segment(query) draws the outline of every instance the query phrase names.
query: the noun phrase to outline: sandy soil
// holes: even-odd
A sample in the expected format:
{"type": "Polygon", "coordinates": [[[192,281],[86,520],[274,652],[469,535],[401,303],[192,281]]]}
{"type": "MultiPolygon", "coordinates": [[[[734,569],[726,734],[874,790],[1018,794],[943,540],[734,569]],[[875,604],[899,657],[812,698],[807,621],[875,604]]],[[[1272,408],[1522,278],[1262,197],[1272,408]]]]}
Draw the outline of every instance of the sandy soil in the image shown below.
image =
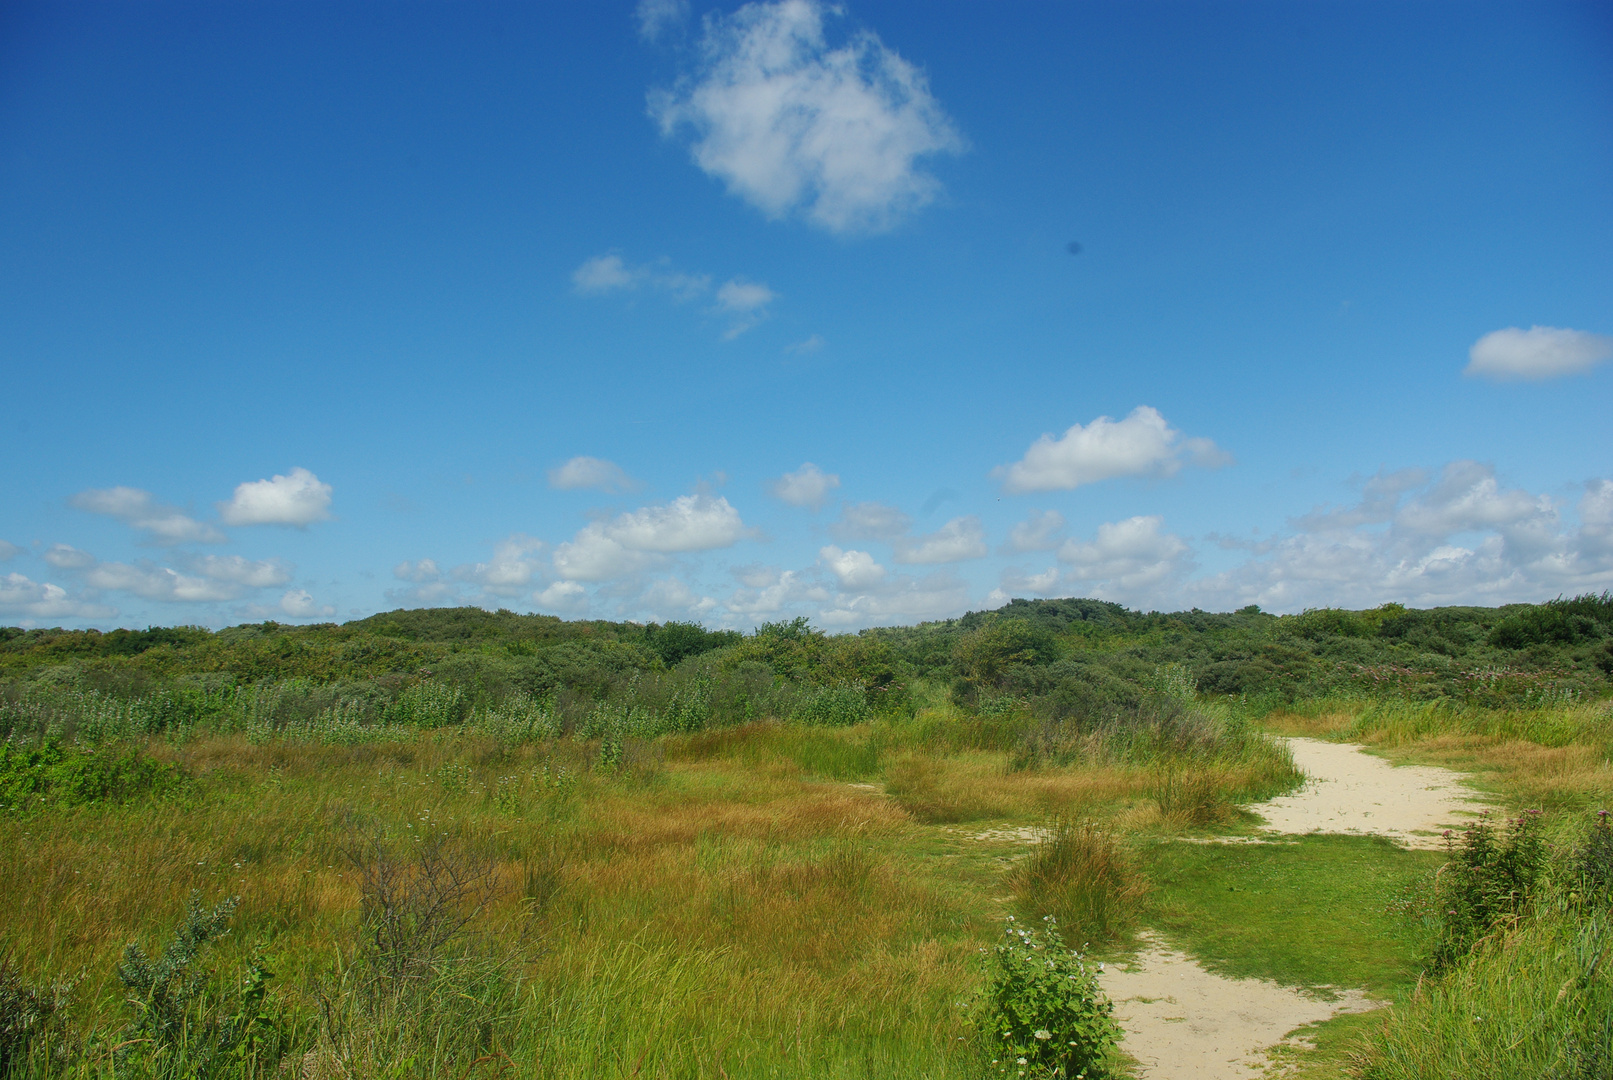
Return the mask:
{"type": "Polygon", "coordinates": [[[1333,1002],[1264,980],[1227,978],[1205,970],[1190,957],[1147,935],[1147,947],[1130,966],[1108,965],[1099,980],[1116,1006],[1116,1016],[1127,1034],[1121,1047],[1138,1060],[1138,1075],[1151,1080],[1243,1080],[1271,1063],[1266,1051],[1279,1044],[1299,1042],[1289,1036],[1295,1030],[1345,1012],[1361,1012],[1377,1006],[1360,991],[1341,991],[1333,1002]]]}
{"type": "Polygon", "coordinates": [[[1442,848],[1441,832],[1448,828],[1459,829],[1485,808],[1481,796],[1463,784],[1460,774],[1436,767],[1396,766],[1381,758],[1364,753],[1359,746],[1297,737],[1285,739],[1297,764],[1310,778],[1300,791],[1247,807],[1264,819],[1263,831],[1290,834],[1315,832],[1384,835],[1409,848],[1442,848]]]}

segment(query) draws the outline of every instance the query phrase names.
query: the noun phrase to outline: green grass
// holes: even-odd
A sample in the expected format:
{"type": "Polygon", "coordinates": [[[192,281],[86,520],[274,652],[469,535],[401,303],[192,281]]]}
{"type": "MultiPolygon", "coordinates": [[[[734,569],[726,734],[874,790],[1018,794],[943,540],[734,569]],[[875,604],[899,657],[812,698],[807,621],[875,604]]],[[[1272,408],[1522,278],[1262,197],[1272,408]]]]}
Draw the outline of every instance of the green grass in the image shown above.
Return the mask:
{"type": "Polygon", "coordinates": [[[1440,853],[1406,851],[1376,837],[1306,836],[1290,844],[1200,844],[1164,841],[1141,850],[1138,858],[1154,887],[1148,921],[1215,971],[1234,977],[1260,977],[1288,985],[1361,987],[1381,996],[1414,982],[1420,969],[1421,930],[1392,910],[1405,891],[1424,881],[1445,859],[1440,853]]]}

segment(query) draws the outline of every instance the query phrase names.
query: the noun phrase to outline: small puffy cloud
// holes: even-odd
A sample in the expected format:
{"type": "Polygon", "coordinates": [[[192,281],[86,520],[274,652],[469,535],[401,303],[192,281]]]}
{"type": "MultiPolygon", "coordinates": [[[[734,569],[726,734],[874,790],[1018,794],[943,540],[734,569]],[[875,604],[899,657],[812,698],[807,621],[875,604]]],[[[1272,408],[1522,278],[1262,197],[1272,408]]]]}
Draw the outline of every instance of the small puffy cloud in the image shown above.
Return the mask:
{"type": "Polygon", "coordinates": [[[1232,460],[1209,439],[1182,437],[1155,408],[1140,405],[1120,422],[1103,415],[1087,425],[1075,424],[1058,438],[1044,433],[1017,463],[996,468],[992,473],[1009,493],[1066,490],[1112,478],[1128,476],[1173,476],[1186,460],[1207,467],[1218,467],[1232,460]]]}
{"type": "Polygon", "coordinates": [[[913,521],[909,516],[895,507],[875,502],[865,502],[843,506],[839,519],[829,525],[829,530],[834,537],[842,541],[876,540],[892,541],[906,533],[913,521]]]}
{"type": "Polygon", "coordinates": [[[239,526],[252,525],[280,525],[302,527],[330,517],[329,509],[332,499],[332,486],[319,480],[316,475],[303,467],[292,468],[288,475],[276,475],[269,479],[247,482],[238,485],[231,500],[218,504],[220,515],[226,524],[239,526]]]}
{"type": "Polygon", "coordinates": [[[1588,372],[1597,365],[1613,356],[1613,337],[1576,330],[1536,325],[1527,330],[1515,327],[1495,331],[1481,337],[1470,349],[1465,375],[1500,381],[1541,380],[1588,372]]]}
{"type": "Polygon", "coordinates": [[[616,578],[662,563],[665,555],[726,548],[750,534],[736,509],[724,498],[703,493],[683,496],[666,505],[646,507],[586,526],[570,541],[556,547],[552,564],[561,578],[576,581],[598,581],[616,578]]]}
{"type": "Polygon", "coordinates": [[[731,323],[724,335],[724,340],[732,340],[764,320],[768,316],[767,306],[779,296],[764,284],[733,279],[723,284],[716,292],[717,311],[731,318],[731,323]]]}
{"type": "Polygon", "coordinates": [[[687,0],[640,0],[635,12],[639,25],[640,36],[647,41],[657,41],[668,31],[683,24],[689,16],[689,6],[687,0]]]}
{"type": "Polygon", "coordinates": [[[794,472],[787,473],[767,483],[768,493],[792,506],[820,510],[832,492],[840,486],[839,475],[826,473],[813,463],[807,462],[794,472]]]}
{"type": "Polygon", "coordinates": [[[489,561],[456,567],[452,573],[456,579],[477,584],[487,593],[499,597],[511,597],[525,591],[541,568],[536,557],[546,546],[542,541],[520,534],[515,534],[496,544],[493,558],[489,561]]]}
{"type": "Polygon", "coordinates": [[[191,557],[181,560],[187,570],[216,581],[227,582],[250,588],[262,588],[282,585],[291,580],[294,568],[277,559],[252,560],[237,555],[191,557]]]}
{"type": "Polygon", "coordinates": [[[641,272],[627,266],[619,255],[609,254],[586,259],[572,274],[573,285],[577,292],[586,295],[597,295],[636,287],[641,276],[641,272]]]}
{"type": "Polygon", "coordinates": [[[280,611],[286,615],[294,618],[327,617],[335,614],[335,608],[329,605],[323,606],[318,605],[313,597],[308,591],[301,589],[293,589],[284,593],[279,602],[280,611]]]}
{"type": "Polygon", "coordinates": [[[552,488],[563,490],[595,489],[610,492],[631,491],[636,485],[630,476],[616,464],[607,460],[588,456],[578,456],[548,471],[548,482],[552,488]]]}
{"type": "Polygon", "coordinates": [[[586,612],[589,604],[586,588],[577,581],[555,581],[543,589],[533,593],[532,600],[541,610],[557,614],[577,616],[586,612]]]}
{"type": "Polygon", "coordinates": [[[1072,580],[1105,585],[1094,592],[1097,596],[1138,598],[1152,595],[1165,584],[1184,575],[1192,566],[1190,547],[1180,537],[1161,531],[1162,516],[1134,516],[1121,522],[1101,523],[1092,541],[1068,540],[1058,551],[1058,559],[1069,565],[1068,575],[1072,580]]]}
{"type": "Polygon", "coordinates": [[[17,546],[0,539],[0,562],[8,561],[18,555],[21,550],[17,546]]]}
{"type": "Polygon", "coordinates": [[[195,542],[216,543],[228,539],[220,531],[210,525],[198,521],[176,508],[159,504],[148,491],[120,486],[107,489],[91,489],[76,494],[70,500],[71,506],[121,519],[134,528],[145,532],[153,543],[164,545],[195,542]]]}
{"type": "Polygon", "coordinates": [[[651,92],[648,109],[666,137],[687,129],[693,133],[692,154],[697,166],[773,219],[798,211],[817,226],[836,233],[881,231],[934,199],[940,184],[918,165],[924,156],[961,151],[964,142],[933,96],[922,72],[884,45],[872,32],[859,32],[840,48],[830,48],[824,35],[824,14],[840,12],[811,0],[782,0],[776,3],[750,3],[731,15],[708,17],[697,68],[669,90],[651,92]]]}
{"type": "Polygon", "coordinates": [[[393,576],[399,580],[423,584],[439,581],[441,573],[435,561],[429,558],[423,558],[417,561],[402,561],[393,568],[393,576]]]}
{"type": "Polygon", "coordinates": [[[1061,577],[1059,568],[1055,566],[1036,574],[1027,574],[1012,568],[1004,571],[1001,577],[1001,588],[992,595],[1002,595],[1002,599],[997,602],[997,606],[1016,596],[1021,597],[1044,596],[1057,589],[1061,577]]]}
{"type": "Polygon", "coordinates": [[[823,563],[834,575],[842,587],[848,589],[865,589],[876,585],[885,578],[885,568],[877,563],[869,552],[854,550],[845,550],[833,545],[821,548],[819,554],[823,563]]]}
{"type": "Polygon", "coordinates": [[[95,565],[96,561],[94,555],[58,542],[45,551],[42,557],[50,566],[64,570],[79,570],[95,565]]]}
{"type": "Polygon", "coordinates": [[[815,333],[802,340],[786,346],[784,350],[787,354],[796,355],[808,355],[820,351],[826,343],[825,339],[820,335],[815,333]]]}
{"type": "Polygon", "coordinates": [[[0,578],[0,612],[35,619],[81,618],[86,619],[109,618],[117,614],[117,608],[76,598],[60,586],[44,582],[36,582],[19,573],[11,573],[0,578]]]}
{"type": "Polygon", "coordinates": [[[1010,530],[1008,550],[1016,553],[1051,550],[1059,546],[1066,523],[1062,515],[1056,511],[1032,510],[1025,521],[1016,524],[1010,530]]]}
{"type": "Polygon", "coordinates": [[[956,562],[985,556],[988,552],[983,526],[979,516],[970,515],[953,519],[936,532],[914,538],[902,537],[894,541],[894,560],[903,564],[936,564],[956,562]]]}

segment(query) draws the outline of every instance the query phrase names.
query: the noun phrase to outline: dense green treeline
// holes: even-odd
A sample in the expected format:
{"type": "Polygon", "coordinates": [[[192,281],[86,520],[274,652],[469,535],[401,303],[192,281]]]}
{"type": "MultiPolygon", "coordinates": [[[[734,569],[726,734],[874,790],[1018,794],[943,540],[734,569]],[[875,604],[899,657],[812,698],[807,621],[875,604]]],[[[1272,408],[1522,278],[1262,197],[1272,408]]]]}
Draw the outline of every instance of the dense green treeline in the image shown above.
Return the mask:
{"type": "Polygon", "coordinates": [[[767,715],[837,711],[843,722],[906,710],[915,679],[948,688],[953,699],[988,715],[1012,708],[1055,721],[1134,706],[1165,672],[1201,693],[1277,703],[1331,696],[1399,697],[1492,706],[1553,704],[1604,694],[1613,675],[1613,597],[1605,593],[1530,605],[1413,610],[1392,604],[1366,611],[1323,609],[1280,618],[1258,611],[1145,613],[1089,599],[1023,600],[953,620],[831,636],[797,621],[764,625],[751,634],[708,630],[696,624],[577,621],[472,608],[399,610],[340,625],[247,624],[216,631],[193,627],[98,631],[0,629],[0,690],[12,713],[30,692],[76,692],[101,703],[143,701],[149,727],[202,722],[209,714],[258,710],[258,722],[280,727],[337,708],[358,725],[420,721],[422,687],[436,687],[431,726],[463,721],[477,710],[538,703],[568,729],[605,706],[678,717],[662,726],[682,730],[767,715]]]}

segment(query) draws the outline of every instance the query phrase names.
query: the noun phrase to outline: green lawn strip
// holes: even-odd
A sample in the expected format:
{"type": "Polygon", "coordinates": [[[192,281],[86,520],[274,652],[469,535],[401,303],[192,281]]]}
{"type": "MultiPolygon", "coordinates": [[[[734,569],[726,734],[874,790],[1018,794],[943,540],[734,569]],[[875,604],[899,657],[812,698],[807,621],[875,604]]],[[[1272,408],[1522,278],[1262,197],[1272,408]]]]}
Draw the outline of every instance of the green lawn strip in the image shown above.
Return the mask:
{"type": "Polygon", "coordinates": [[[1138,852],[1154,888],[1146,921],[1199,959],[1207,968],[1230,976],[1269,978],[1285,985],[1359,987],[1384,997],[1415,980],[1419,968],[1417,930],[1393,910],[1397,897],[1444,861],[1441,853],[1407,851],[1376,837],[1306,836],[1290,844],[1198,844],[1163,841],[1138,852]]]}

